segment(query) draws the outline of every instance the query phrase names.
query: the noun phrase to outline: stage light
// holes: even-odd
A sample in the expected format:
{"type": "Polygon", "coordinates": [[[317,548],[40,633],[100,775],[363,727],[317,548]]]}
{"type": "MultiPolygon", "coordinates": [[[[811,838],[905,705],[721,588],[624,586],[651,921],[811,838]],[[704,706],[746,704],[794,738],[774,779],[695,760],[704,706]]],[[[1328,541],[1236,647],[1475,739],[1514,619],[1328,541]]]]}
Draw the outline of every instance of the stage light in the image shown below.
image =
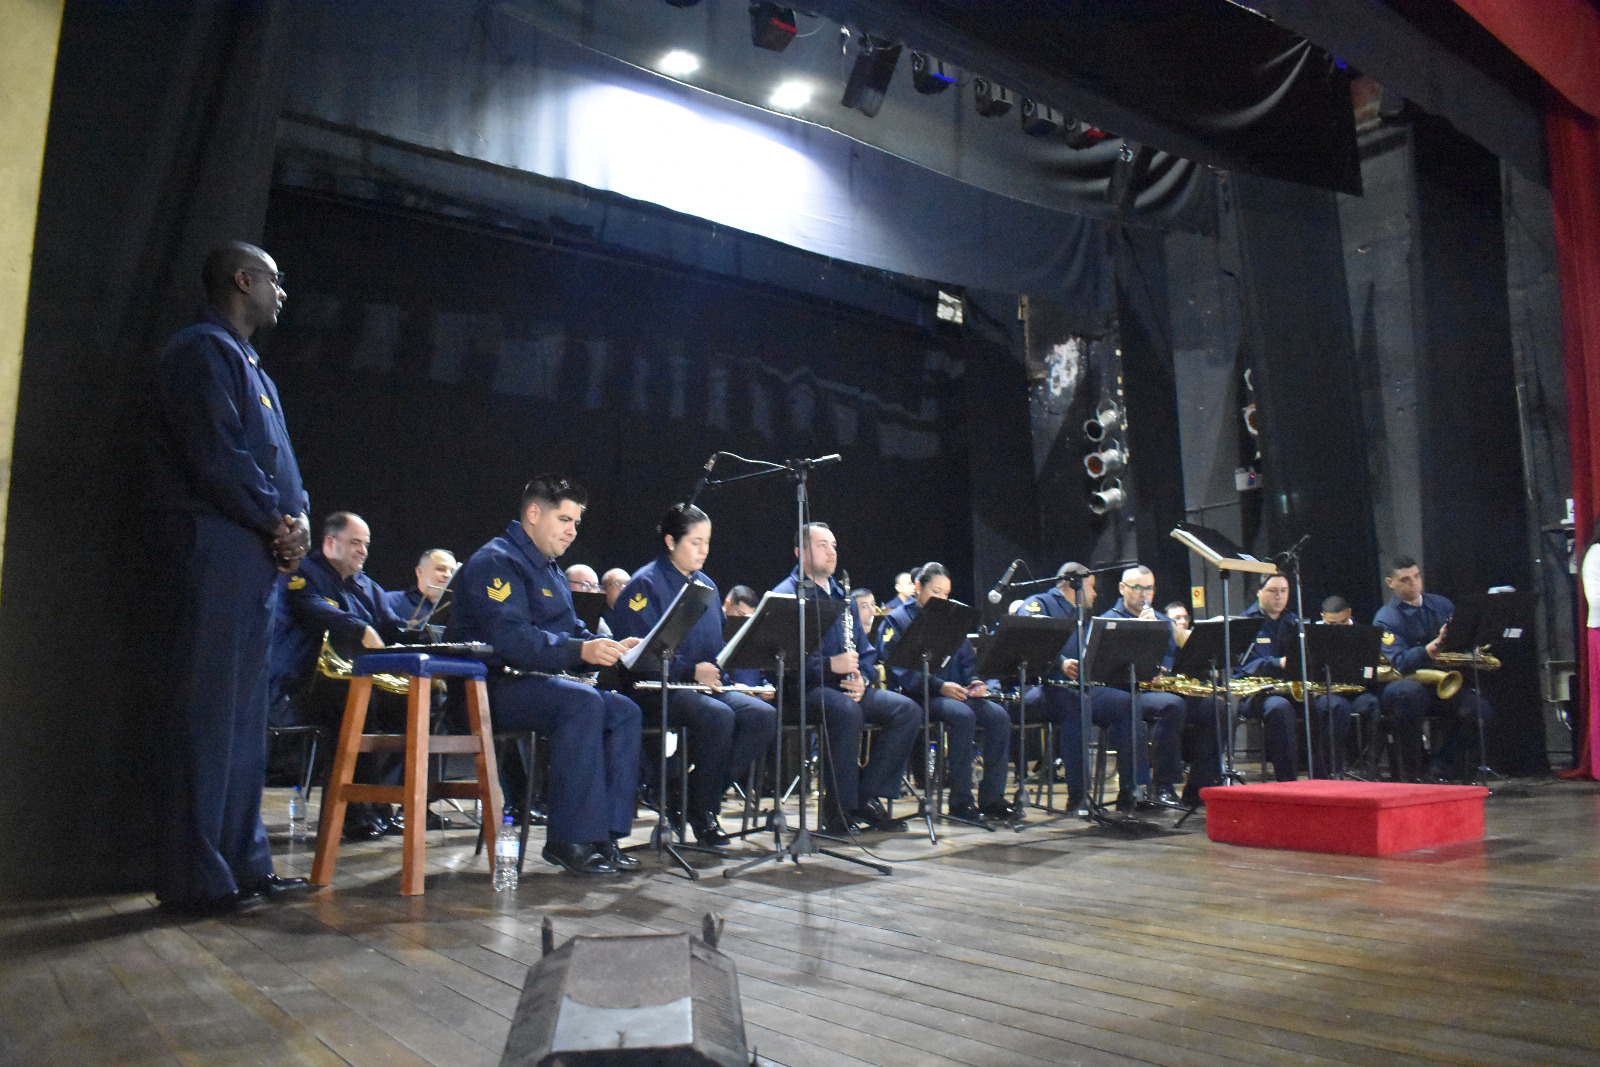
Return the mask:
{"type": "Polygon", "coordinates": [[[869,117],[875,117],[881,108],[902,48],[900,44],[869,35],[863,35],[860,39],[857,57],[853,65],[840,102],[843,107],[855,109],[869,117]]]}
{"type": "Polygon", "coordinates": [[[661,73],[674,77],[684,77],[692,74],[700,68],[700,61],[698,57],[686,51],[675,49],[667,53],[658,61],[657,68],[661,73]]]}
{"type": "Polygon", "coordinates": [[[1047,104],[1025,97],[1021,102],[1020,113],[1021,127],[1025,133],[1037,137],[1047,136],[1056,132],[1061,128],[1061,115],[1047,104]]]}
{"type": "Polygon", "coordinates": [[[1010,110],[1013,100],[1012,92],[983,78],[975,78],[973,82],[976,109],[979,114],[986,117],[995,117],[1002,116],[1010,110]]]}
{"type": "Polygon", "coordinates": [[[1257,416],[1257,406],[1253,401],[1241,409],[1241,415],[1245,428],[1251,437],[1259,437],[1259,426],[1257,416]]]}
{"type": "Polygon", "coordinates": [[[1126,468],[1126,455],[1118,441],[1110,440],[1104,449],[1084,456],[1084,465],[1089,475],[1096,479],[1118,475],[1126,468]]]}
{"type": "Polygon", "coordinates": [[[750,4],[751,32],[752,45],[776,52],[782,52],[794,38],[797,32],[794,9],[763,2],[750,4]]]}
{"type": "Polygon", "coordinates": [[[1083,423],[1083,432],[1091,442],[1101,442],[1108,433],[1113,432],[1121,425],[1122,413],[1115,403],[1109,400],[1103,400],[1099,405],[1095,416],[1083,423]]]}
{"type": "Polygon", "coordinates": [[[959,295],[946,292],[941,290],[938,294],[938,301],[936,312],[937,319],[959,325],[964,322],[964,304],[962,299],[959,295]]]}
{"type": "Polygon", "coordinates": [[[956,82],[957,78],[956,70],[941,60],[921,52],[913,52],[911,58],[911,70],[914,89],[920,94],[931,95],[943,92],[956,82]]]}
{"type": "Polygon", "coordinates": [[[1103,515],[1122,508],[1127,501],[1119,479],[1103,485],[1101,489],[1091,494],[1089,506],[1091,511],[1097,515],[1103,515]]]}
{"type": "Polygon", "coordinates": [[[796,111],[802,108],[811,100],[813,90],[808,83],[797,81],[787,81],[778,85],[769,98],[770,105],[777,110],[786,111],[796,111]]]}

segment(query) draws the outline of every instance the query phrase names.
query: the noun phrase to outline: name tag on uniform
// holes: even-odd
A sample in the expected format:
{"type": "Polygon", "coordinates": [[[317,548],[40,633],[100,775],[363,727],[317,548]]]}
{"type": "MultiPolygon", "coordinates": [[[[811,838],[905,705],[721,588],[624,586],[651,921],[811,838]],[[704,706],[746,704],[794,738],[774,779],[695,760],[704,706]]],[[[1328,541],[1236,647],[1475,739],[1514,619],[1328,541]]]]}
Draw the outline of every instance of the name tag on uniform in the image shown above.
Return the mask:
{"type": "Polygon", "coordinates": [[[1258,636],[1256,639],[1257,643],[1271,644],[1271,637],[1258,636]]]}

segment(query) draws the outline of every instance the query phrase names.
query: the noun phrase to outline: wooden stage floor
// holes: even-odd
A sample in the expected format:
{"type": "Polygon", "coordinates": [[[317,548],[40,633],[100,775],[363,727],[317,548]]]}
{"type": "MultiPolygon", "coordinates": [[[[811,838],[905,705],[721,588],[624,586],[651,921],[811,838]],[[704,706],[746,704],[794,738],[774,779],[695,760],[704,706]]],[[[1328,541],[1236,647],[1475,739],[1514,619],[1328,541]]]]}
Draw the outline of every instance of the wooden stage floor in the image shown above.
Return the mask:
{"type": "MultiPolygon", "coordinates": [[[[1521,796],[1490,799],[1486,841],[1380,859],[1257,850],[1208,843],[1198,816],[1184,827],[1133,840],[1062,818],[999,834],[953,826],[937,849],[913,834],[874,844],[896,864],[891,878],[821,857],[730,882],[710,866],[699,884],[653,869],[616,881],[572,879],[534,857],[516,894],[494,894],[469,830],[430,833],[427,897],[398,897],[398,839],[344,848],[335,888],[218,920],[175,922],[142,895],[0,908],[0,1062],[8,1064],[496,1064],[527,968],[539,956],[540,922],[550,915],[559,936],[695,930],[707,909],[726,917],[723,949],[736,961],[749,1040],[767,1061],[800,1065],[1318,1064],[1600,1064],[1600,785],[1536,781],[1521,796]]],[[[307,872],[310,855],[278,839],[280,871],[307,872]]],[[[269,791],[268,828],[286,830],[282,790],[269,791]]]]}

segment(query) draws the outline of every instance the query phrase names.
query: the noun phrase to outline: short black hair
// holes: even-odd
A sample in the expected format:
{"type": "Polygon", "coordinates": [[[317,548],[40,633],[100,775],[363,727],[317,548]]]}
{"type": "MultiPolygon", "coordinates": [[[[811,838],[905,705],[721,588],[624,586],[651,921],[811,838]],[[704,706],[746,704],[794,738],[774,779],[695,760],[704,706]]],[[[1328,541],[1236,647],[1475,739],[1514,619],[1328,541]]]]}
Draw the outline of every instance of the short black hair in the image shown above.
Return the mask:
{"type": "Polygon", "coordinates": [[[519,515],[525,513],[531,504],[537,503],[543,508],[556,508],[562,501],[571,500],[583,508],[587,508],[588,494],[582,487],[557,474],[546,473],[537,475],[523,487],[519,515]]]}
{"type": "Polygon", "coordinates": [[[1163,614],[1170,615],[1173,609],[1182,609],[1187,613],[1190,611],[1189,606],[1179,601],[1172,601],[1163,608],[1163,614]]]}
{"type": "Polygon", "coordinates": [[[760,597],[751,586],[740,584],[732,587],[727,594],[727,599],[737,604],[754,608],[760,603],[760,597]]]}
{"type": "Polygon", "coordinates": [[[701,509],[691,504],[676,504],[665,513],[657,526],[657,535],[664,537],[672,537],[675,542],[682,539],[693,526],[702,522],[709,522],[709,516],[701,509]]]}
{"type": "Polygon", "coordinates": [[[450,550],[442,548],[431,548],[426,550],[418,557],[417,567],[427,566],[431,557],[435,554],[443,554],[455,559],[454,553],[450,550]]]}
{"type": "Polygon", "coordinates": [[[239,241],[231,241],[213,247],[206,256],[202,266],[201,280],[208,300],[214,304],[219,302],[230,290],[236,272],[264,260],[266,253],[257,246],[239,241]]]}
{"type": "Polygon", "coordinates": [[[335,537],[341,533],[347,528],[351,521],[360,518],[355,513],[344,511],[339,511],[331,514],[325,519],[322,528],[322,537],[335,537]]]}
{"type": "Polygon", "coordinates": [[[1399,572],[1419,565],[1415,559],[1409,556],[1402,555],[1394,558],[1389,569],[1388,576],[1392,577],[1399,572]]]}
{"type": "Polygon", "coordinates": [[[857,600],[875,599],[875,596],[870,588],[862,586],[851,589],[851,597],[857,600]]]}
{"type": "Polygon", "coordinates": [[[1320,606],[1320,612],[1324,614],[1336,614],[1346,611],[1351,610],[1351,606],[1346,599],[1338,595],[1333,595],[1324,599],[1320,606]]]}
{"type": "Polygon", "coordinates": [[[930,561],[916,571],[913,579],[917,584],[925,586],[934,578],[940,576],[949,577],[949,572],[941,563],[930,561]]]}

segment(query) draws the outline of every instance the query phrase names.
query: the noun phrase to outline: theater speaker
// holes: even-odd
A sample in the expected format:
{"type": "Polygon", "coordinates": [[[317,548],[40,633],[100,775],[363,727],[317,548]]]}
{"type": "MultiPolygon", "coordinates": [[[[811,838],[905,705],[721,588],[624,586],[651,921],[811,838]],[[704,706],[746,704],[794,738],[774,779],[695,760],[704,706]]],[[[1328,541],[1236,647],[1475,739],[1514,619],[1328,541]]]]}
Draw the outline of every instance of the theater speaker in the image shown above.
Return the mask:
{"type": "Polygon", "coordinates": [[[629,1065],[633,1067],[750,1067],[756,1060],[746,1048],[735,965],[716,949],[721,923],[708,914],[704,918],[703,937],[681,934],[573,938],[557,949],[548,918],[544,926],[544,957],[530,968],[501,1062],[502,1067],[591,1067],[595,1065],[629,1065]]]}

